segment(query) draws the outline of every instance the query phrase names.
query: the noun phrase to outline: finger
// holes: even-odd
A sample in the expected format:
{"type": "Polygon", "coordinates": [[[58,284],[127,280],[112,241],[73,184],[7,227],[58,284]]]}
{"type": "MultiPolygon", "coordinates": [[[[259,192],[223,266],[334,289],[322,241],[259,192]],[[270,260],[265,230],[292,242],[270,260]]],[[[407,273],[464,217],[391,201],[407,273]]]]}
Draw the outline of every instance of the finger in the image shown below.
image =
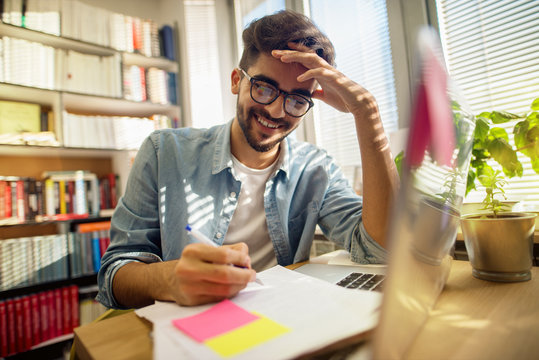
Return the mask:
{"type": "Polygon", "coordinates": [[[182,253],[182,257],[193,258],[198,259],[205,262],[219,264],[231,264],[244,267],[248,267],[250,263],[250,259],[247,252],[241,245],[237,248],[230,246],[214,247],[199,243],[191,244],[187,245],[182,253]]]}
{"type": "Polygon", "coordinates": [[[310,69],[320,67],[330,67],[330,65],[323,59],[316,54],[312,52],[305,52],[293,50],[273,50],[271,55],[285,63],[290,63],[297,62],[310,69]]]}
{"type": "Polygon", "coordinates": [[[316,52],[312,49],[303,44],[295,42],[288,42],[287,44],[289,48],[293,49],[291,50],[296,50],[304,52],[314,52],[312,53],[316,52]]]}

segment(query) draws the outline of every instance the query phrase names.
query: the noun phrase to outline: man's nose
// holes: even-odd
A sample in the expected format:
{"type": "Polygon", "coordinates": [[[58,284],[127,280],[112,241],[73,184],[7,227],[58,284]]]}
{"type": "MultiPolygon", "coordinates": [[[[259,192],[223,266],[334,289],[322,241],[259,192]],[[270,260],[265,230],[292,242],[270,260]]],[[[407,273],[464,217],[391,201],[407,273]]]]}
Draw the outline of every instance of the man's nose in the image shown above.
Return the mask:
{"type": "Polygon", "coordinates": [[[281,118],[285,116],[286,114],[284,111],[284,103],[285,99],[283,94],[281,94],[270,104],[266,105],[266,109],[269,113],[272,118],[281,118]]]}

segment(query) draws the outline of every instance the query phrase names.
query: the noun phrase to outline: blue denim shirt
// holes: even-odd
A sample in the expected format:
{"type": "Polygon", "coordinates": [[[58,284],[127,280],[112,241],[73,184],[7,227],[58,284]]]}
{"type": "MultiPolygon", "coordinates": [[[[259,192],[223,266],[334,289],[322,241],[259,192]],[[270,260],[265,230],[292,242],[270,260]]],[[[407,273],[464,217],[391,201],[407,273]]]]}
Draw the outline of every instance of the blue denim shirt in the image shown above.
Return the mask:
{"type": "MultiPolygon", "coordinates": [[[[187,223],[197,228],[217,244],[222,244],[237,203],[241,183],[235,178],[230,149],[230,122],[208,129],[181,128],[155,131],[146,139],[139,150],[130,173],[125,192],[112,216],[111,233],[112,242],[103,257],[98,275],[99,291],[97,299],[107,307],[122,308],[113,297],[112,283],[115,272],[126,263],[136,261],[148,263],[177,259],[181,256],[183,248],[191,241],[185,229],[187,223]]],[[[362,198],[355,193],[332,158],[324,151],[310,144],[287,138],[281,144],[284,154],[281,164],[267,182],[264,195],[264,201],[269,233],[278,263],[284,266],[308,259],[317,223],[326,237],[351,252],[352,260],[363,264],[386,262],[386,251],[367,235],[362,223],[362,198]]]]}

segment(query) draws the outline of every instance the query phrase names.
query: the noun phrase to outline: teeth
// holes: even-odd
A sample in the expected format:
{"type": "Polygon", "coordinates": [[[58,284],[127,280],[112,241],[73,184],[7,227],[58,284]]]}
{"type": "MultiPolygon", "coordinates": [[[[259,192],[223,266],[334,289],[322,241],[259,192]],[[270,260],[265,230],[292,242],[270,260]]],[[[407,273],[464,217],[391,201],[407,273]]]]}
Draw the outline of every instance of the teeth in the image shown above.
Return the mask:
{"type": "Polygon", "coordinates": [[[258,122],[259,122],[263,125],[270,128],[274,128],[275,129],[279,127],[276,125],[274,125],[268,122],[262,118],[261,117],[257,117],[258,122]]]}

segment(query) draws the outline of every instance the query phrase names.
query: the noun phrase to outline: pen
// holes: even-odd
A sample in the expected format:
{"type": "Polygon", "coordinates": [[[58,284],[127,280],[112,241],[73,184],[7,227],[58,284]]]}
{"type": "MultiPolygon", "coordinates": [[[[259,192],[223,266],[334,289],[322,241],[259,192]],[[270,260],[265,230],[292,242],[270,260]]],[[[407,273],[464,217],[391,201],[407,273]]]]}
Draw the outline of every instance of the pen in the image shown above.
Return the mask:
{"type": "MultiPolygon", "coordinates": [[[[185,229],[197,240],[202,243],[215,247],[219,246],[198,230],[194,229],[189,225],[187,225],[185,229]]],[[[255,281],[261,285],[264,285],[260,279],[256,278],[255,281]]],[[[236,265],[232,265],[234,266],[242,268],[247,268],[245,267],[236,265]]]]}

